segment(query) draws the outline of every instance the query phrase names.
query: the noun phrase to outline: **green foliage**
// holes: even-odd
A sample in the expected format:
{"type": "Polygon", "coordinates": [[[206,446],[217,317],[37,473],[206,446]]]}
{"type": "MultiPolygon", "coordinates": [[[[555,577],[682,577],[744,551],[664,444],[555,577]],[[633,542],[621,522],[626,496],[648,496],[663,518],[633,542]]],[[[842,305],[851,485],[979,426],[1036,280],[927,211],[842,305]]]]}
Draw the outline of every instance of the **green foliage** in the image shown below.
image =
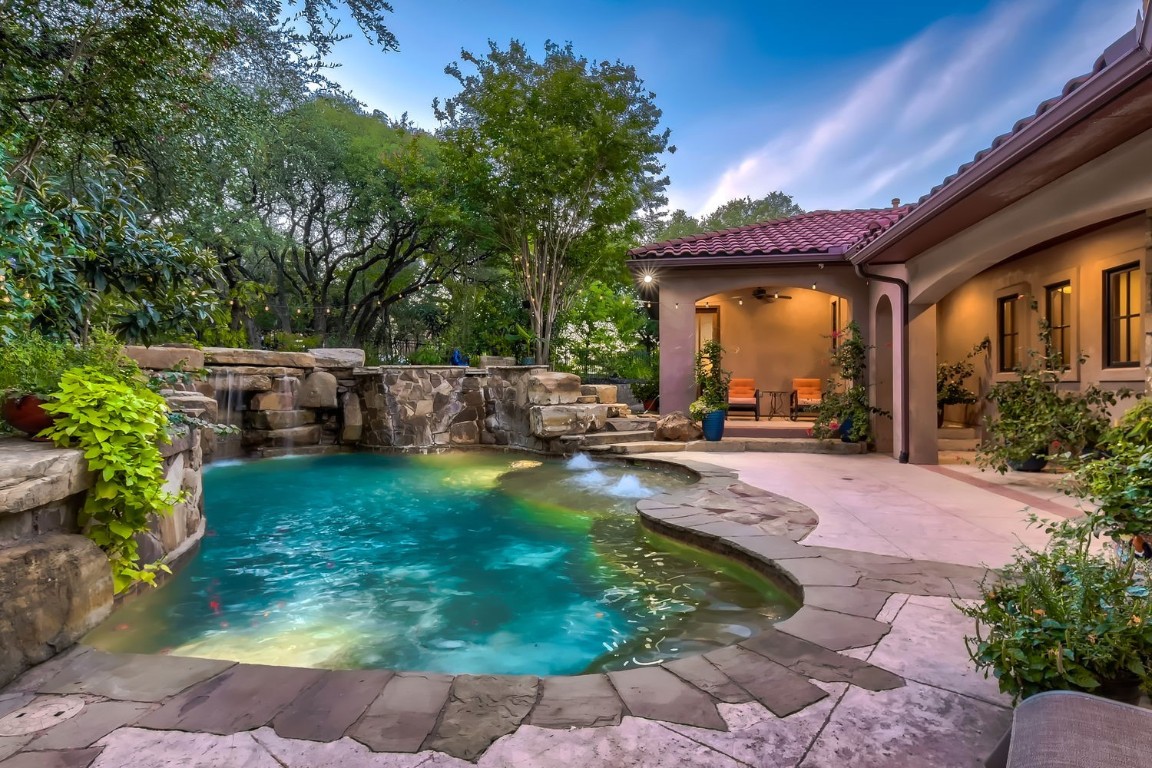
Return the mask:
{"type": "Polygon", "coordinates": [[[853,441],[866,441],[872,437],[872,415],[888,416],[888,412],[870,405],[866,379],[867,347],[864,343],[861,331],[857,323],[852,321],[838,337],[838,342],[832,357],[832,363],[837,373],[829,380],[817,413],[813,433],[816,437],[827,438],[840,435],[842,427],[850,424],[846,436],[853,441]]]}
{"type": "Polygon", "coordinates": [[[978,402],[979,396],[965,386],[967,380],[974,375],[975,371],[972,359],[985,352],[990,346],[990,340],[986,338],[968,353],[963,360],[950,363],[940,363],[937,367],[937,403],[939,408],[947,405],[972,404],[978,402]]]}
{"type": "Polygon", "coordinates": [[[163,397],[150,390],[140,378],[124,379],[92,366],[66,371],[54,398],[45,408],[57,418],[45,434],[59,446],[80,448],[94,476],[79,521],[86,535],[104,550],[111,562],[115,591],[120,593],[136,582],[154,583],[155,571],[166,567],[153,564],[140,565],[135,535],[148,529],[150,514],[168,514],[178,499],[164,491],[163,460],[156,442],[167,439],[168,409],[163,397]]]}
{"type": "Polygon", "coordinates": [[[112,335],[102,332],[94,332],[86,344],[79,344],[67,339],[54,339],[35,331],[25,331],[13,336],[0,346],[0,394],[9,393],[18,395],[35,394],[45,401],[55,393],[66,371],[79,367],[93,368],[120,378],[130,378],[139,371],[134,362],[123,355],[120,343],[112,335]]]}
{"type": "Polygon", "coordinates": [[[689,415],[698,421],[711,412],[728,409],[728,393],[732,375],[730,371],[723,369],[722,362],[724,351],[719,342],[713,339],[704,343],[695,358],[695,379],[699,394],[697,399],[689,405],[689,415]]]}
{"type": "Polygon", "coordinates": [[[612,255],[621,256],[639,223],[633,217],[638,209],[660,205],[667,184],[659,157],[668,148],[668,132],[658,130],[661,113],[633,68],[618,62],[590,62],[567,46],[546,43],[544,60],[536,62],[521,43],[513,40],[505,51],[492,42],[485,57],[462,52],[462,59],[476,68],[476,74],[464,75],[456,63],[445,70],[459,82],[461,91],[442,105],[433,104],[451,150],[448,158],[471,206],[488,222],[501,248],[515,257],[514,268],[531,314],[538,362],[548,362],[556,319],[570,306],[574,291],[612,255]]]}
{"type": "Polygon", "coordinates": [[[146,210],[136,191],[141,171],[111,158],[87,165],[82,187],[67,189],[58,181],[27,174],[21,186],[14,181],[13,159],[0,148],[0,164],[5,174],[0,180],[0,252],[13,255],[0,266],[0,337],[7,337],[30,324],[82,338],[91,324],[113,327],[125,338],[147,341],[162,333],[186,332],[211,320],[218,299],[210,288],[215,268],[211,257],[174,234],[149,223],[146,210]]]}
{"type": "Polygon", "coordinates": [[[771,220],[789,217],[804,213],[803,209],[797,205],[791,196],[781,191],[773,191],[758,199],[748,197],[733,199],[721,205],[710,213],[698,219],[679,208],[668,214],[654,217],[645,222],[645,237],[647,241],[654,242],[685,237],[696,234],[739,227],[771,220]]]}
{"type": "Polygon", "coordinates": [[[572,371],[584,377],[591,375],[606,376],[625,376],[637,366],[634,353],[640,341],[640,335],[649,320],[641,310],[632,286],[616,288],[596,279],[582,287],[577,293],[570,308],[564,315],[554,343],[554,364],[557,369],[572,371]]]}
{"type": "MultiPolygon", "coordinates": [[[[1017,365],[1012,379],[995,383],[987,397],[997,408],[997,414],[986,418],[986,438],[977,451],[977,464],[1004,473],[1013,464],[1019,464],[1034,458],[1049,460],[1059,458],[1071,460],[1096,444],[1110,424],[1109,410],[1118,400],[1131,394],[1126,389],[1114,392],[1093,385],[1081,391],[1064,391],[1059,388],[1063,367],[1057,352],[1029,350],[1026,360],[1017,365]]],[[[1050,350],[1047,327],[1041,326],[1042,349],[1050,350]]]]}
{"type": "Polygon", "coordinates": [[[1086,510],[1080,523],[1095,536],[1105,535],[1117,539],[1138,536],[1148,539],[1152,529],[1152,400],[1144,398],[1121,418],[1119,423],[1106,431],[1097,445],[1097,451],[1077,468],[1066,490],[1075,497],[1089,500],[1095,506],[1086,510]]]}
{"type": "Polygon", "coordinates": [[[1146,662],[1152,642],[1152,606],[1147,585],[1152,572],[1148,561],[1131,558],[1123,561],[1114,556],[1093,554],[1080,542],[1060,535],[1045,551],[1022,548],[1001,575],[983,584],[981,602],[958,606],[963,613],[977,621],[976,635],[965,640],[976,667],[996,676],[1000,690],[1018,700],[1046,690],[1065,689],[1099,692],[1101,685],[1130,678],[1146,686],[1152,679],[1146,662]]]}

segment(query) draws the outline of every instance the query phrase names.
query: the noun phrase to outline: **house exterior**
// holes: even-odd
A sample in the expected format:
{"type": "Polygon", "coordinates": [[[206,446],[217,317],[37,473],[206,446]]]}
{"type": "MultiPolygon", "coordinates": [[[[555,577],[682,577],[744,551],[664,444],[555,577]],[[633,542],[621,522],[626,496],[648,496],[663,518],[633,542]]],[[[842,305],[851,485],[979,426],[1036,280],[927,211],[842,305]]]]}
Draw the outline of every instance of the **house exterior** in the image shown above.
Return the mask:
{"type": "MultiPolygon", "coordinates": [[[[872,348],[869,384],[873,403],[893,416],[876,420],[877,447],[913,464],[937,461],[936,364],[961,359],[986,337],[989,348],[975,358],[978,373],[970,385],[982,388],[1011,375],[1012,365],[1040,347],[1041,320],[1052,328],[1052,345],[1068,362],[1062,387],[1146,388],[1152,350],[1152,164],[1152,25],[1146,16],[1101,55],[1091,72],[1076,78],[914,205],[861,211],[825,211],[640,247],[630,252],[630,264],[648,298],[659,302],[662,410],[684,410],[693,398],[693,357],[699,341],[716,334],[728,352],[724,364],[737,376],[755,378],[762,390],[785,390],[794,377],[826,377],[833,332],[855,319],[872,348]]],[[[960,407],[947,414],[950,420],[978,424],[978,409],[960,407]]]]}

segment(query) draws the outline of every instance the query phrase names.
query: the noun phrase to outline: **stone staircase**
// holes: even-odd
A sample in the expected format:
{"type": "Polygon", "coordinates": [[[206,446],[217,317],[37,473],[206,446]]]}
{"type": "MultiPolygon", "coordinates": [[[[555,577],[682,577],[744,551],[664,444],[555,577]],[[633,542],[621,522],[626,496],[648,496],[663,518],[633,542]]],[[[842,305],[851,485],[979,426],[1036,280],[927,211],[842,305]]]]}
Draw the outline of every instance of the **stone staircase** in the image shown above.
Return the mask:
{"type": "Polygon", "coordinates": [[[938,451],[975,451],[980,441],[978,437],[976,428],[964,426],[946,424],[946,425],[938,429],[938,451]]]}
{"type": "Polygon", "coordinates": [[[579,435],[565,436],[559,439],[567,454],[568,450],[577,451],[625,443],[653,441],[656,419],[648,417],[633,417],[629,418],[608,418],[604,431],[579,435]]]}

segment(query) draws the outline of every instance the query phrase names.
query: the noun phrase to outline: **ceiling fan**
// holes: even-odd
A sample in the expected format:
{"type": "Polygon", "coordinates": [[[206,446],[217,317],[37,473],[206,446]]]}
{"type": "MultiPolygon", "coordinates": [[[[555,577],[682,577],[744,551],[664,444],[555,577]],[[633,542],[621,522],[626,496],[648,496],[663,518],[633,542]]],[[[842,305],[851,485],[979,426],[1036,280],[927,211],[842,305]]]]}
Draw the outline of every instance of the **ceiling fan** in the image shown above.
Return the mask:
{"type": "Polygon", "coordinates": [[[772,303],[777,300],[790,300],[794,297],[782,293],[777,290],[772,290],[761,287],[756,287],[752,293],[753,297],[767,303],[772,303]]]}

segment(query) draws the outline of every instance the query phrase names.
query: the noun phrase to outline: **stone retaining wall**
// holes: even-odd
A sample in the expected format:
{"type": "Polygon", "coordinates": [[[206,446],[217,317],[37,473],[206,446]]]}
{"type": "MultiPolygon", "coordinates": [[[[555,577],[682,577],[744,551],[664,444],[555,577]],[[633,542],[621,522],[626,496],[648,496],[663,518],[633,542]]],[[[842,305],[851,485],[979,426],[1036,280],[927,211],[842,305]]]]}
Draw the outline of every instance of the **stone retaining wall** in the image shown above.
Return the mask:
{"type": "MultiPolygon", "coordinates": [[[[95,544],[81,534],[76,520],[93,481],[81,451],[13,437],[0,439],[0,661],[0,685],[72,645],[110,613],[113,605],[113,584],[107,559],[95,544]]],[[[142,562],[173,561],[193,548],[204,534],[201,468],[203,461],[201,433],[195,430],[176,435],[170,444],[161,445],[167,490],[182,497],[169,516],[153,516],[149,530],[137,537],[142,562]]]]}
{"type": "Polygon", "coordinates": [[[545,452],[562,452],[561,439],[604,430],[609,418],[631,416],[631,408],[618,402],[619,392],[615,385],[583,385],[576,375],[549,371],[547,366],[387,366],[365,367],[362,349],[313,349],[305,353],[218,348],[128,347],[128,353],[146,370],[159,371],[176,367],[208,370],[207,380],[174,386],[167,394],[206,419],[238,427],[239,435],[222,439],[204,434],[205,453],[221,458],[333,449],[336,445],[425,451],[479,445],[507,446],[545,452]]]}

